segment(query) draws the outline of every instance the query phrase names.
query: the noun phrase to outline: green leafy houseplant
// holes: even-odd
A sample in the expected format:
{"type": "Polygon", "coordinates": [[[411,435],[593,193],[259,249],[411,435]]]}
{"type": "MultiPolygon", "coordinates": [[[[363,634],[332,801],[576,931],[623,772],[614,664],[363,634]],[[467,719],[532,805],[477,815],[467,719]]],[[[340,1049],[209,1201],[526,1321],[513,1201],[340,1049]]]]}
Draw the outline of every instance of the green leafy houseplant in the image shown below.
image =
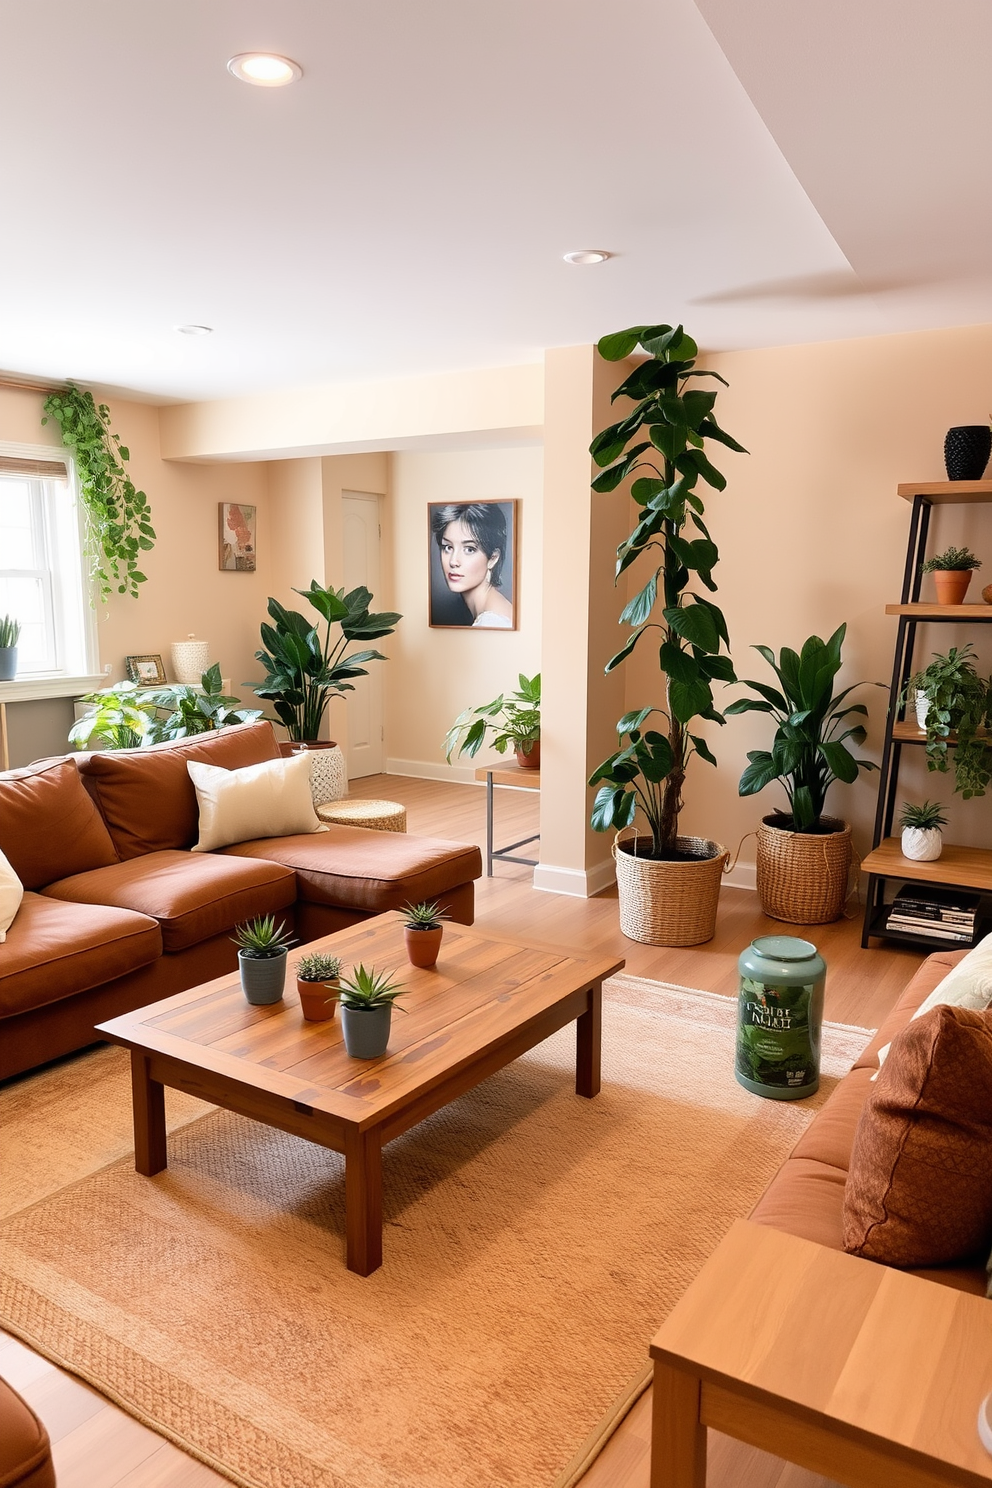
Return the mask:
{"type": "Polygon", "coordinates": [[[992,678],[984,678],[977,672],[971,642],[960,648],[951,647],[946,654],[932,653],[933,659],[927,666],[910,677],[899,702],[903,704],[917,692],[923,693],[927,701],[925,728],[927,765],[930,771],[947,773],[952,745],[955,789],[965,799],[984,795],[992,774],[992,748],[984,732],[992,716],[992,678]]]}
{"type": "Polygon", "coordinates": [[[12,648],[17,646],[21,628],[20,623],[8,614],[0,618],[0,648],[12,648]]]}
{"type": "Polygon", "coordinates": [[[722,492],[727,482],[704,453],[709,439],[741,453],[744,448],[720,427],[713,414],[717,393],[694,388],[692,378],[721,376],[694,368],[697,345],[679,326],[638,326],[601,339],[598,352],[610,362],[625,359],[639,346],[648,356],[619,386],[612,397],[635,399],[635,408],[596,437],[590,449],[597,466],[606,467],[593,483],[595,492],[613,492],[635,471],[641,471],[630,492],[639,509],[637,523],[617,551],[616,580],[640,557],[650,560],[650,574],[619,617],[634,632],[607,665],[607,673],[621,664],[649,631],[659,640],[659,664],[664,677],[664,702],[630,711],[616,724],[623,745],[594,771],[590,784],[598,786],[591,823],[599,831],[629,826],[640,808],[651,830],[650,856],[662,860],[682,857],[676,846],[685,774],[693,754],[715,765],[712,752],[694,725],[696,718],[723,724],[713,700],[713,683],[736,680],[730,657],[720,651],[730,643],[723,612],[700,590],[717,590],[712,576],[719,554],[704,521],[705,509],[698,481],[722,492]],[[647,724],[654,713],[664,721],[659,730],[647,724]]]}
{"type": "Polygon", "coordinates": [[[851,716],[868,716],[866,707],[859,703],[842,706],[860,683],[833,694],[833,683],[842,665],[841,650],[847,627],[842,624],[826,642],[814,635],[807,639],[799,653],[783,646],[778,660],[768,646],[755,646],[778,677],[780,690],[757,681],[743,681],[760,696],[738,700],[727,707],[727,715],[756,711],[770,714],[777,724],[771,751],[749,751],[749,763],[739,781],[740,796],[754,795],[776,780],[783,782],[790,807],[777,824],[804,834],[837,830],[837,824],[823,817],[826,793],[835,779],[853,783],[861,770],[876,770],[874,762],[853,756],[848,744],[861,745],[867,736],[861,723],[847,724],[851,716]]]}
{"type": "Polygon", "coordinates": [[[446,759],[450,765],[453,755],[467,754],[471,758],[477,754],[489,735],[489,745],[502,755],[511,747],[520,754],[529,755],[540,738],[541,673],[531,678],[522,673],[518,677],[518,691],[501,695],[489,703],[464,710],[449,730],[444,741],[446,759]]]}
{"type": "Polygon", "coordinates": [[[261,710],[241,708],[237,698],[223,695],[219,666],[215,664],[201,678],[202,693],[184,684],[147,690],[131,682],[123,682],[81,698],[94,709],[74,724],[67,737],[79,749],[90,745],[114,749],[129,749],[204,733],[218,728],[251,721],[261,716],[261,710]]]}
{"type": "Polygon", "coordinates": [[[86,551],[102,602],[114,591],[136,597],[147,576],[138,568],[140,551],[153,549],[156,535],[151,523],[151,510],[145,493],[137,490],[124,467],[130,453],[110,427],[110,411],[106,404],[96,405],[91,393],[70,382],[66,390],[54,392],[45,400],[43,425],[51,418],[59,424],[63,445],[73,452],[84,511],[86,551]]]}
{"type": "Polygon", "coordinates": [[[298,980],[305,982],[320,983],[332,981],[339,977],[342,963],[339,957],[326,953],[311,953],[300,957],[296,973],[298,980]]]}
{"type": "Polygon", "coordinates": [[[982,566],[981,562],[967,547],[961,548],[951,546],[942,553],[927,560],[921,565],[921,571],[926,574],[938,571],[963,571],[976,570],[982,566]]]}
{"type": "Polygon", "coordinates": [[[940,803],[927,801],[921,804],[903,803],[897,824],[902,829],[911,828],[919,830],[939,830],[948,824],[940,803]]]}
{"type": "Polygon", "coordinates": [[[249,959],[271,959],[284,954],[295,940],[282,921],[277,925],[272,915],[256,917],[236,926],[234,935],[230,937],[239,948],[239,953],[249,959]]]}
{"type": "Polygon", "coordinates": [[[370,613],[369,606],[374,596],[362,586],[349,592],[321,587],[314,579],[307,590],[294,590],[310,603],[324,622],[324,631],[297,611],[288,610],[272,597],[268,601],[268,613],[273,623],[260,626],[264,649],[254,653],[267,673],[262,684],[248,683],[259,697],[272,700],[278,720],[286,727],[293,742],[316,741],[323,716],[333,695],[353,690],[352,678],[367,675],[366,662],[386,659],[379,650],[369,649],[346,653],[352,641],[367,641],[390,635],[402,616],[394,612],[370,613]]]}
{"type": "Polygon", "coordinates": [[[138,748],[154,741],[152,707],[145,692],[135,684],[126,681],[81,697],[81,701],[92,706],[92,711],[74,723],[68,734],[68,741],[81,750],[89,745],[117,750],[138,748]]]}

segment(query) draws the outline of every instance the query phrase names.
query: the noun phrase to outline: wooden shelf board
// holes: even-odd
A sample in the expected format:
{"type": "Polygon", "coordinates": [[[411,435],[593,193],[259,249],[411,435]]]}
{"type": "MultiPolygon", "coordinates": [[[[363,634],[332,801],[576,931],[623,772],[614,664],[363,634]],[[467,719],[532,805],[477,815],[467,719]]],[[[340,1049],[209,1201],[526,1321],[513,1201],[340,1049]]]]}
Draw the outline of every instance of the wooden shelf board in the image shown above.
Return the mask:
{"type": "Polygon", "coordinates": [[[913,603],[909,604],[886,604],[885,614],[895,616],[908,616],[920,621],[931,620],[943,620],[973,623],[992,623],[992,606],[984,603],[954,606],[925,603],[913,603]]]}
{"type": "Polygon", "coordinates": [[[899,838],[887,838],[867,855],[861,865],[862,872],[883,877],[898,878],[973,889],[983,893],[992,893],[992,850],[966,847],[945,843],[941,858],[931,862],[921,862],[908,859],[902,855],[899,838]]]}
{"type": "Polygon", "coordinates": [[[978,504],[992,502],[992,480],[984,480],[977,481],[934,482],[924,483],[900,483],[897,488],[899,496],[907,500],[913,500],[917,495],[927,498],[931,504],[978,504]]]}
{"type": "Polygon", "coordinates": [[[901,720],[894,723],[892,729],[892,737],[902,743],[925,745],[926,741],[926,732],[918,728],[915,723],[908,720],[901,720]]]}
{"type": "Polygon", "coordinates": [[[491,773],[494,784],[533,790],[540,790],[540,769],[524,768],[514,764],[492,765],[476,767],[475,778],[484,782],[491,773]]]}

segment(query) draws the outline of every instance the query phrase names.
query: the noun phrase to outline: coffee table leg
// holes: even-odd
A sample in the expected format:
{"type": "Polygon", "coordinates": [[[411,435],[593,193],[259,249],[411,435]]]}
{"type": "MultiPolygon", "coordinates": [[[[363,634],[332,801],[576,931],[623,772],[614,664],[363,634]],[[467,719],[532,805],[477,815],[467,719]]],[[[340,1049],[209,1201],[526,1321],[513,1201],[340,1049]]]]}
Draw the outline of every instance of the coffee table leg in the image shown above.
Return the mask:
{"type": "Polygon", "coordinates": [[[652,1425],[650,1488],[706,1488],[706,1429],[700,1422],[700,1379],[656,1360],[653,1377],[652,1425]]]}
{"type": "Polygon", "coordinates": [[[345,1162],[346,1208],[346,1241],[347,1269],[366,1277],[382,1264],[382,1197],[381,1134],[376,1128],[364,1133],[350,1130],[346,1134],[345,1162]]]}
{"type": "Polygon", "coordinates": [[[167,1162],[164,1086],[150,1077],[148,1057],[139,1051],[131,1050],[132,1096],[136,1171],[145,1176],[152,1176],[166,1168],[167,1162]]]}
{"type": "Polygon", "coordinates": [[[602,983],[597,983],[590,991],[590,1003],[587,1010],[576,1019],[576,1093],[589,1098],[596,1096],[601,1089],[601,1047],[602,983]]]}

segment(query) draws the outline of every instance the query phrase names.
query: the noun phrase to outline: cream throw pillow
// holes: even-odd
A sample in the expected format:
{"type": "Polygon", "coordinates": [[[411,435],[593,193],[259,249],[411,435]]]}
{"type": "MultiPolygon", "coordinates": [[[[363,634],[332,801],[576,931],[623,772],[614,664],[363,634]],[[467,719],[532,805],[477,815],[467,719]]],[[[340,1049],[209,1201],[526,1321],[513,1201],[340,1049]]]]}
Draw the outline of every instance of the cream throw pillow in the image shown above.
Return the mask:
{"type": "Polygon", "coordinates": [[[6,933],[13,921],[20,906],[24,892],[23,886],[4,854],[0,851],[0,943],[6,939],[6,933]]]}
{"type": "Polygon", "coordinates": [[[239,769],[232,770],[187,760],[187,769],[195,788],[199,810],[199,840],[192,850],[200,853],[258,838],[275,837],[329,830],[315,815],[310,788],[310,762],[307,753],[287,759],[278,759],[239,769]]]}
{"type": "MultiPolygon", "coordinates": [[[[919,1018],[939,1005],[951,1005],[977,1012],[986,1011],[992,1004],[992,935],[988,935],[969,952],[958,965],[951,969],[913,1014],[913,1019],[919,1018]]],[[[879,1049],[878,1057],[880,1069],[889,1052],[890,1044],[879,1049]]]]}

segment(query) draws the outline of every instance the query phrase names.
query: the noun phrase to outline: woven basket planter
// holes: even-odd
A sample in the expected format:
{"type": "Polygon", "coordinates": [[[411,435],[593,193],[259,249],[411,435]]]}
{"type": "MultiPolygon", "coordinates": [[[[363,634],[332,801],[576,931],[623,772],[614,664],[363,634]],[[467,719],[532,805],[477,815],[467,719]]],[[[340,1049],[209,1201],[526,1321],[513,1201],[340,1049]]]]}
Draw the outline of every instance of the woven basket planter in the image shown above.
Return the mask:
{"type": "Polygon", "coordinates": [[[774,825],[767,817],[757,831],[757,888],[764,911],[771,918],[799,925],[811,925],[832,922],[840,917],[847,894],[848,877],[852,854],[850,823],[838,822],[836,831],[824,834],[798,833],[774,825]]]}
{"type": "Polygon", "coordinates": [[[680,836],[676,838],[677,848],[688,851],[708,851],[711,857],[687,862],[659,861],[637,855],[638,849],[650,848],[651,838],[639,835],[624,842],[618,834],[613,847],[618,886],[621,933],[628,938],[646,944],[676,947],[702,944],[714,936],[720,887],[728,855],[723,846],[708,839],[680,836]]]}

